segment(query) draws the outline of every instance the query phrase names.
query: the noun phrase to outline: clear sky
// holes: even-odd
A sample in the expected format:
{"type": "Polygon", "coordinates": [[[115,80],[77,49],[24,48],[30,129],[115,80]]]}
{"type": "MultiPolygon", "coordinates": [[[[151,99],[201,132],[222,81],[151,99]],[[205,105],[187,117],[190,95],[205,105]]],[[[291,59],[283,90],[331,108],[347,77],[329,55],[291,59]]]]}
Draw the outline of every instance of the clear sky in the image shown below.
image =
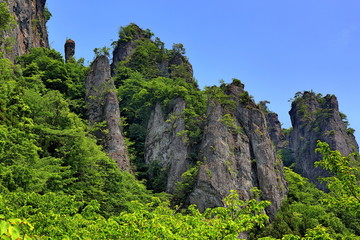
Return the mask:
{"type": "Polygon", "coordinates": [[[48,24],[50,46],[63,53],[63,46],[67,37],[76,41],[76,58],[82,57],[91,62],[94,56],[93,49],[97,47],[110,46],[111,42],[118,39],[118,28],[133,22],[144,29],[148,28],[170,48],[173,43],[183,43],[188,57],[194,68],[194,75],[201,87],[215,85],[222,79],[230,83],[232,78],[238,78],[245,84],[245,88],[257,101],[266,100],[270,101],[269,109],[279,114],[280,120],[286,128],[291,126],[289,115],[290,100],[297,91],[312,90],[317,93],[336,95],[339,101],[340,110],[347,115],[351,127],[355,129],[356,139],[360,141],[360,25],[360,0],[204,0],[185,0],[181,1],[165,0],[138,0],[130,1],[104,0],[100,1],[90,0],[48,0],[47,5],[53,16],[48,24]]]}

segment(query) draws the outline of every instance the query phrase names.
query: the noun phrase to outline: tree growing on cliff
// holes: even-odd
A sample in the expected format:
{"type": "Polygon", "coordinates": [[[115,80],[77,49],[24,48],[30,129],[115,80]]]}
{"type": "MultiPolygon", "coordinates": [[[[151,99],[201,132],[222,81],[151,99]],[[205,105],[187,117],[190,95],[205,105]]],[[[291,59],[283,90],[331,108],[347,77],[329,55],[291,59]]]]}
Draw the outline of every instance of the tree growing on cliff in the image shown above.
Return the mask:
{"type": "Polygon", "coordinates": [[[342,156],[340,152],[331,150],[329,145],[325,142],[318,141],[316,152],[320,152],[323,157],[322,160],[315,163],[315,166],[320,166],[329,171],[334,175],[330,177],[323,178],[321,179],[327,182],[327,187],[330,189],[331,201],[330,203],[340,208],[346,209],[350,211],[360,211],[360,184],[359,186],[360,179],[357,179],[356,174],[360,172],[359,168],[351,165],[357,154],[354,153],[347,156],[342,156]]]}

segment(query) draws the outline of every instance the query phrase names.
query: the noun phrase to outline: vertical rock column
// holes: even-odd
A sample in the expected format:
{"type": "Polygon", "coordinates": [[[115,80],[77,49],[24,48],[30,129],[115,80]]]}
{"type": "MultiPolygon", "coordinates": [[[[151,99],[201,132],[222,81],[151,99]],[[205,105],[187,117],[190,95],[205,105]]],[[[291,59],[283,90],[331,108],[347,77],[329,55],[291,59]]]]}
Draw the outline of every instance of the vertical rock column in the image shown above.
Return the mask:
{"type": "Polygon", "coordinates": [[[109,155],[112,158],[116,161],[120,169],[131,172],[131,168],[126,146],[120,128],[120,111],[116,93],[114,83],[111,77],[109,59],[105,56],[98,56],[91,65],[91,70],[86,79],[86,103],[88,110],[90,124],[94,125],[98,124],[100,128],[95,134],[98,139],[100,139],[101,143],[104,147],[104,149],[109,155]]]}
{"type": "Polygon", "coordinates": [[[228,109],[220,104],[217,100],[213,99],[208,103],[207,120],[200,151],[200,155],[203,161],[199,171],[194,189],[190,196],[190,204],[197,204],[200,210],[204,210],[209,207],[223,206],[222,199],[232,190],[236,190],[242,200],[249,200],[251,197],[251,188],[258,187],[262,192],[261,200],[267,200],[272,203],[266,210],[270,217],[273,219],[284,197],[287,193],[287,185],[283,175],[281,161],[277,159],[275,150],[268,134],[265,115],[252,100],[241,97],[246,95],[243,84],[238,83],[232,83],[227,86],[225,93],[231,97],[236,105],[233,109],[228,109]]]}
{"type": "Polygon", "coordinates": [[[72,59],[75,53],[75,42],[73,40],[69,39],[67,39],[65,45],[64,44],[65,56],[65,61],[67,62],[71,59],[72,59]]]}
{"type": "Polygon", "coordinates": [[[346,155],[359,150],[359,147],[352,132],[347,129],[347,125],[344,121],[342,114],[340,113],[337,98],[333,95],[327,95],[324,97],[313,92],[305,91],[295,99],[289,112],[291,119],[293,130],[290,135],[289,142],[289,147],[293,154],[295,161],[295,170],[315,184],[320,190],[327,190],[325,183],[318,180],[318,177],[326,177],[330,176],[330,172],[320,167],[315,167],[314,162],[319,161],[322,157],[320,154],[315,152],[316,145],[318,140],[328,143],[332,149],[338,150],[341,154],[346,155]]]}

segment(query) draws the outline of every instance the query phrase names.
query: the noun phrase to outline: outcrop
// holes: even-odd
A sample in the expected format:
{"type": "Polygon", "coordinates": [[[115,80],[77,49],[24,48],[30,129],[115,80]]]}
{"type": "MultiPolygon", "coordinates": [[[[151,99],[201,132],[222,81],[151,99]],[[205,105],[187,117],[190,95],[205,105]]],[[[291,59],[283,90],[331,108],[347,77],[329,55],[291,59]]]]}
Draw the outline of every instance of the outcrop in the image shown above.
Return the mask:
{"type": "Polygon", "coordinates": [[[262,195],[261,199],[268,200],[272,203],[267,210],[268,214],[273,217],[280,206],[281,202],[287,191],[287,186],[282,173],[282,163],[276,156],[276,152],[270,139],[267,129],[266,119],[264,114],[249,97],[248,93],[244,89],[242,84],[238,82],[234,82],[226,87],[226,94],[230,96],[235,103],[234,109],[229,109],[225,107],[216,99],[210,100],[207,113],[207,121],[200,150],[201,159],[204,161],[200,166],[199,171],[194,189],[190,196],[190,203],[197,204],[202,211],[208,207],[222,206],[222,199],[233,189],[237,191],[242,199],[247,200],[251,198],[251,189],[256,187],[262,191],[262,195]]]}
{"type": "Polygon", "coordinates": [[[266,119],[268,127],[268,131],[270,138],[274,144],[276,148],[276,149],[280,149],[284,148],[286,139],[281,127],[281,122],[279,121],[278,114],[273,112],[269,110],[266,104],[271,103],[268,101],[260,101],[259,104],[260,109],[264,112],[266,119]]]}
{"type": "Polygon", "coordinates": [[[113,53],[113,61],[111,65],[112,73],[113,78],[116,74],[116,70],[120,62],[127,67],[134,67],[134,65],[142,65],[143,58],[149,58],[152,69],[153,77],[161,76],[164,77],[173,78],[180,77],[186,79],[187,83],[192,83],[197,86],[193,78],[193,70],[192,66],[186,57],[184,56],[185,50],[182,44],[174,44],[172,51],[165,51],[164,44],[158,38],[154,41],[150,38],[154,35],[148,29],[144,30],[132,22],[131,24],[123,28],[120,32],[120,38],[116,43],[113,53]],[[158,49],[151,54],[147,53],[145,57],[140,51],[136,52],[138,46],[140,46],[146,42],[151,44],[154,49],[158,49]],[[139,62],[135,63],[137,61],[141,61],[139,62]]]}
{"type": "Polygon", "coordinates": [[[134,25],[133,23],[128,26],[129,32],[127,32],[125,36],[121,36],[119,37],[123,37],[118,41],[117,42],[113,52],[113,61],[111,65],[112,73],[113,77],[115,73],[114,71],[117,66],[121,61],[125,61],[128,57],[132,56],[133,52],[137,46],[136,41],[141,39],[148,38],[149,38],[149,36],[147,37],[144,30],[143,30],[135,24],[134,25]]]}
{"type": "MultiPolygon", "coordinates": [[[[283,198],[287,192],[287,186],[283,176],[281,160],[276,158],[276,150],[271,141],[265,115],[261,108],[256,105],[245,90],[243,85],[237,80],[231,84],[220,88],[226,98],[231,102],[232,107],[225,105],[217,98],[210,98],[207,109],[206,119],[199,123],[202,132],[196,142],[190,144],[188,140],[186,120],[184,113],[187,109],[186,101],[181,97],[173,99],[167,104],[160,102],[155,103],[147,121],[144,146],[143,150],[145,164],[156,171],[150,172],[148,182],[161,180],[164,184],[162,190],[175,194],[175,200],[197,205],[201,211],[209,207],[223,206],[222,199],[229,194],[231,190],[236,190],[243,200],[247,200],[253,197],[252,189],[256,187],[262,191],[262,200],[268,200],[273,203],[266,209],[270,216],[274,216],[283,198]]],[[[189,85],[197,89],[193,76],[192,66],[184,55],[185,50],[181,44],[174,44],[172,50],[163,50],[160,40],[152,41],[150,31],[144,31],[134,24],[131,24],[120,31],[120,39],[116,44],[112,66],[112,74],[117,78],[116,72],[119,65],[139,72],[146,78],[166,77],[175,80],[184,78],[189,85]],[[140,66],[145,61],[151,66],[140,66]],[[143,49],[146,45],[147,52],[143,49]]]]}
{"type": "Polygon", "coordinates": [[[120,169],[131,172],[130,162],[123,136],[122,135],[120,127],[120,114],[119,105],[115,89],[114,83],[111,77],[109,59],[105,56],[98,56],[91,65],[91,70],[86,79],[85,85],[86,91],[86,105],[88,110],[89,120],[90,124],[99,128],[95,134],[103,146],[105,151],[116,161],[120,169]]]}
{"type": "Polygon", "coordinates": [[[67,62],[71,59],[72,59],[75,53],[75,41],[74,41],[71,39],[67,39],[64,46],[65,58],[65,62],[67,62]]]}
{"type": "Polygon", "coordinates": [[[50,18],[51,14],[50,14],[45,6],[46,0],[8,0],[9,10],[14,17],[16,25],[9,30],[5,32],[3,37],[11,39],[10,44],[11,50],[5,52],[5,57],[14,60],[18,56],[22,55],[28,52],[30,48],[37,47],[49,47],[47,30],[46,27],[46,21],[50,18]]]}
{"type": "Polygon", "coordinates": [[[319,94],[312,92],[307,91],[297,94],[289,113],[290,115],[293,128],[289,138],[289,147],[295,160],[295,170],[300,173],[305,177],[310,179],[319,189],[326,190],[325,185],[319,182],[318,177],[327,177],[330,173],[320,167],[314,167],[314,162],[320,160],[321,156],[315,152],[316,145],[318,140],[323,141],[328,143],[332,149],[340,151],[343,155],[347,155],[355,151],[359,151],[358,145],[353,134],[353,130],[346,125],[348,125],[346,117],[343,113],[339,112],[339,108],[337,98],[333,95],[327,95],[323,97],[319,94]]]}
{"type": "Polygon", "coordinates": [[[180,98],[174,100],[169,114],[165,115],[159,103],[155,105],[155,107],[150,116],[147,131],[145,145],[145,162],[148,164],[158,164],[163,168],[167,175],[165,191],[169,193],[174,193],[176,184],[181,180],[181,176],[188,168],[190,164],[189,157],[189,146],[180,134],[177,134],[185,130],[185,124],[182,113],[185,108],[185,101],[180,98]]]}

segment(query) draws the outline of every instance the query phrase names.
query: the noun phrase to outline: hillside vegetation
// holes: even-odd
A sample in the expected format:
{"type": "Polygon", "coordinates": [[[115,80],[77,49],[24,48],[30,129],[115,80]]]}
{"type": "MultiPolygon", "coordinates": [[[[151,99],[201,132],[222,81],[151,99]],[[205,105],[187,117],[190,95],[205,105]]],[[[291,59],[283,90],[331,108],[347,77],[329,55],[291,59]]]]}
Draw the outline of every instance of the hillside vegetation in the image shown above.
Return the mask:
{"type": "MultiPolygon", "coordinates": [[[[185,50],[181,44],[175,45],[172,50],[167,50],[158,38],[151,37],[138,41],[132,58],[119,63],[116,73],[115,82],[120,100],[124,133],[127,140],[135,175],[119,170],[116,164],[102,149],[93,134],[99,126],[89,126],[87,119],[84,82],[89,69],[82,59],[65,62],[60,53],[46,48],[32,48],[29,53],[19,57],[14,64],[7,58],[0,58],[0,239],[236,239],[241,236],[257,239],[355,239],[360,233],[360,194],[358,168],[350,164],[350,158],[342,157],[338,152],[330,150],[325,143],[319,143],[319,150],[324,157],[318,164],[333,172],[335,176],[326,179],[330,192],[325,193],[317,189],[305,179],[286,167],[285,173],[290,192],[271,224],[264,210],[270,203],[266,201],[259,201],[259,191],[254,189],[253,199],[243,202],[234,190],[223,201],[225,207],[209,208],[202,213],[194,206],[183,207],[180,195],[172,196],[163,192],[162,178],[165,171],[158,166],[145,164],[143,154],[146,127],[150,112],[155,103],[160,103],[165,113],[175,98],[182,97],[187,105],[185,112],[185,133],[191,146],[196,146],[204,129],[202,122],[206,111],[205,104],[210,95],[215,96],[223,104],[231,106],[232,101],[222,94],[225,85],[211,87],[203,91],[198,88],[195,80],[189,74],[187,63],[173,67],[168,76],[159,76],[158,62],[178,54],[184,55],[185,50]]],[[[120,31],[119,41],[130,41],[132,24],[120,31]]],[[[190,171],[178,187],[186,192],[191,185],[190,171]]],[[[0,22],[0,31],[11,20],[4,17],[0,22]]],[[[246,93],[243,98],[248,101],[251,97],[246,93]]],[[[196,156],[191,159],[196,167],[196,156]]],[[[0,11],[6,6],[1,3],[0,11]]],[[[154,35],[148,30],[149,37],[154,35]]]]}

